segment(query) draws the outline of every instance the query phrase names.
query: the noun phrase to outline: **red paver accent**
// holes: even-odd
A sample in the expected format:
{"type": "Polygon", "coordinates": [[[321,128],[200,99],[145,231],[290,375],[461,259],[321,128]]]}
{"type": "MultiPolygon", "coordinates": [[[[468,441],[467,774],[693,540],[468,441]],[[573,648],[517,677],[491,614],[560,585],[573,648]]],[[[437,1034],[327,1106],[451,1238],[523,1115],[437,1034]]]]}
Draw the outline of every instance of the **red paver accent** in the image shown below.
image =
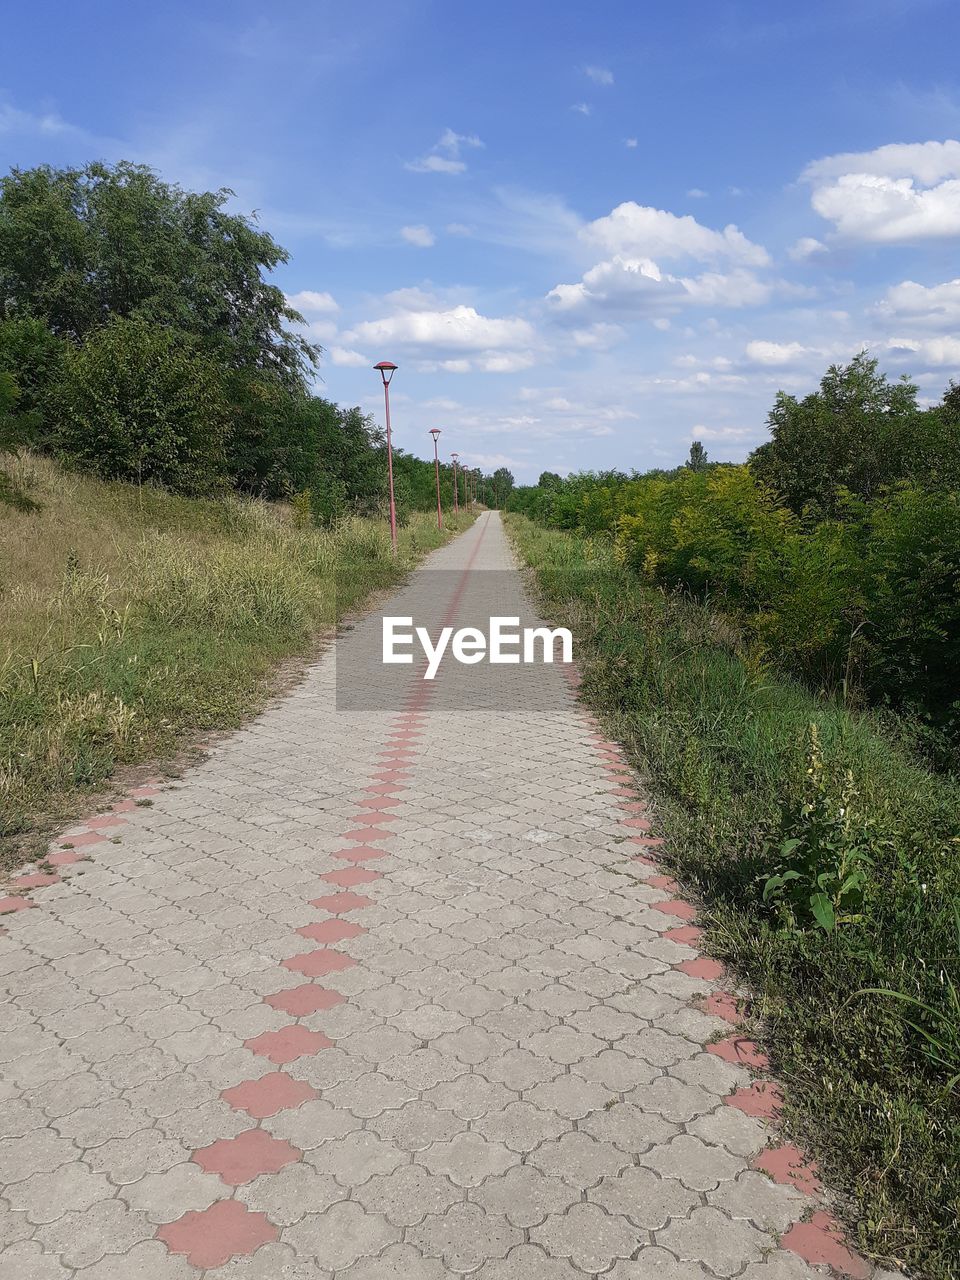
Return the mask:
{"type": "Polygon", "coordinates": [[[79,854],[68,850],[64,850],[48,855],[45,860],[52,865],[60,866],[69,865],[85,860],[85,855],[79,854]]]}
{"type": "Polygon", "coordinates": [[[733,1064],[745,1066],[760,1070],[769,1069],[769,1060],[756,1043],[745,1037],[735,1035],[707,1045],[707,1051],[733,1064]]]}
{"type": "Polygon", "coordinates": [[[666,875],[659,875],[646,880],[647,884],[656,888],[668,890],[675,893],[680,887],[672,876],[666,875]]]}
{"type": "Polygon", "coordinates": [[[645,848],[658,848],[664,844],[663,838],[659,837],[635,836],[628,837],[632,842],[645,848]]]}
{"type": "Polygon", "coordinates": [[[722,1019],[734,1025],[738,1024],[742,1020],[741,1003],[738,999],[729,993],[723,992],[714,992],[707,998],[700,1002],[700,1007],[705,1013],[722,1019]]]}
{"type": "Polygon", "coordinates": [[[841,1226],[830,1214],[820,1211],[813,1214],[809,1221],[795,1224],[780,1240],[781,1248],[794,1252],[812,1265],[825,1264],[841,1275],[851,1277],[855,1280],[867,1280],[870,1274],[870,1268],[863,1258],[853,1252],[845,1245],[841,1226]]]}
{"type": "Polygon", "coordinates": [[[332,856],[339,859],[356,863],[382,858],[388,856],[388,851],[361,844],[346,849],[335,851],[332,856]]]}
{"type": "Polygon", "coordinates": [[[374,784],[388,784],[391,791],[399,789],[405,784],[407,776],[411,773],[412,769],[400,769],[393,768],[381,770],[371,776],[374,784]]]}
{"type": "Polygon", "coordinates": [[[11,881],[11,886],[20,889],[30,889],[60,883],[61,879],[58,875],[46,873],[37,872],[18,876],[11,881]]]}
{"type": "Polygon", "coordinates": [[[662,936],[670,939],[675,942],[686,945],[692,945],[702,937],[704,931],[700,927],[689,925],[684,925],[672,928],[666,931],[662,936]]]}
{"type": "Polygon", "coordinates": [[[34,907],[37,905],[26,898],[18,896],[6,896],[0,898],[0,914],[16,912],[34,907]]]}
{"type": "Polygon", "coordinates": [[[350,819],[359,826],[370,828],[377,827],[379,823],[389,821],[398,821],[397,816],[382,812],[376,812],[374,813],[358,813],[350,819]]]}
{"type": "Polygon", "coordinates": [[[130,799],[125,799],[111,806],[111,813],[125,813],[134,811],[137,807],[135,801],[130,799]]]}
{"type": "Polygon", "coordinates": [[[305,954],[301,954],[285,959],[281,962],[282,966],[292,971],[301,973],[309,977],[319,977],[329,973],[336,972],[352,967],[356,964],[356,959],[330,948],[322,948],[305,954]]]}
{"type": "Polygon", "coordinates": [[[60,842],[62,847],[72,846],[70,847],[80,848],[105,841],[106,837],[100,834],[91,831],[74,836],[60,842]]]}
{"type": "Polygon", "coordinates": [[[648,819],[639,817],[632,817],[623,820],[622,825],[629,828],[642,831],[650,831],[651,825],[648,819]]]}
{"type": "MultiPolygon", "coordinates": [[[[621,796],[621,808],[625,811],[637,815],[641,815],[649,812],[649,807],[645,802],[637,800],[626,800],[621,796]]],[[[649,829],[649,822],[648,825],[646,829],[649,829]]],[[[632,825],[636,825],[635,821],[632,825]]]]}
{"type": "Polygon", "coordinates": [[[692,920],[697,914],[696,908],[692,904],[679,900],[664,901],[651,904],[651,908],[684,920],[692,920]]]}
{"type": "Polygon", "coordinates": [[[651,867],[656,867],[658,864],[656,860],[644,855],[635,855],[629,861],[651,867]]]}
{"type": "Polygon", "coordinates": [[[365,799],[357,802],[357,808],[380,812],[395,807],[403,802],[398,797],[379,796],[371,799],[365,799]]]}
{"type": "Polygon", "coordinates": [[[335,919],[328,919],[301,927],[296,930],[297,934],[325,944],[337,943],[357,936],[366,932],[363,927],[352,922],[335,919]]]}
{"type": "Polygon", "coordinates": [[[359,843],[390,839],[394,838],[396,833],[373,826],[366,828],[358,828],[345,832],[342,839],[359,843]]]}
{"type": "Polygon", "coordinates": [[[332,914],[339,914],[364,908],[373,905],[373,900],[366,896],[348,892],[342,892],[328,895],[312,900],[310,904],[317,909],[326,911],[332,914]]]}
{"type": "Polygon", "coordinates": [[[389,796],[393,795],[398,791],[402,789],[402,780],[398,779],[395,783],[385,782],[376,783],[366,788],[366,794],[374,795],[389,796]]]}
{"type": "Polygon", "coordinates": [[[769,1174],[775,1182],[792,1186],[805,1194],[813,1196],[819,1195],[822,1190],[822,1185],[818,1176],[818,1166],[794,1145],[786,1144],[778,1147],[768,1147],[754,1159],[752,1166],[769,1174]]]}
{"type": "Polygon", "coordinates": [[[324,874],[321,878],[331,884],[342,887],[347,888],[361,884],[367,884],[383,877],[382,873],[357,866],[347,868],[324,874]]]}
{"type": "Polygon", "coordinates": [[[199,1269],[220,1267],[236,1256],[249,1256],[263,1245],[277,1240],[277,1230],[264,1213],[251,1211],[236,1200],[222,1200],[202,1211],[189,1211],[180,1218],[159,1228],[156,1235],[172,1253],[184,1255],[191,1264],[199,1269]]]}
{"type": "Polygon", "coordinates": [[[130,797],[141,799],[148,798],[160,794],[160,787],[149,785],[145,785],[134,789],[129,792],[130,797]]]}
{"type": "Polygon", "coordinates": [[[723,1099],[726,1104],[732,1106],[753,1117],[771,1120],[777,1119],[784,1104],[784,1097],[780,1086],[770,1081],[754,1081],[747,1087],[738,1089],[723,1099]]]}
{"type": "Polygon", "coordinates": [[[723,965],[711,957],[699,956],[684,961],[673,967],[693,977],[708,980],[715,980],[721,977],[725,971],[723,965]]]}
{"type": "Polygon", "coordinates": [[[340,993],[314,983],[306,983],[300,986],[275,993],[264,998],[264,1002],[276,1009],[280,1009],[294,1017],[302,1017],[323,1010],[329,1009],[343,1002],[346,998],[340,993]]]}
{"type": "Polygon", "coordinates": [[[304,1102],[317,1096],[317,1092],[306,1082],[295,1080],[282,1071],[267,1074],[258,1080],[245,1082],[221,1092],[221,1097],[233,1108],[244,1111],[254,1119],[268,1118],[283,1110],[298,1106],[304,1102]]]}
{"type": "Polygon", "coordinates": [[[111,813],[98,815],[86,822],[87,827],[96,830],[126,824],[127,819],[111,813]]]}
{"type": "Polygon", "coordinates": [[[311,1031],[297,1024],[293,1024],[280,1030],[262,1033],[258,1036],[244,1041],[244,1046],[253,1052],[265,1057],[276,1065],[283,1065],[305,1055],[315,1053],[332,1046],[333,1042],[321,1033],[311,1031]]]}

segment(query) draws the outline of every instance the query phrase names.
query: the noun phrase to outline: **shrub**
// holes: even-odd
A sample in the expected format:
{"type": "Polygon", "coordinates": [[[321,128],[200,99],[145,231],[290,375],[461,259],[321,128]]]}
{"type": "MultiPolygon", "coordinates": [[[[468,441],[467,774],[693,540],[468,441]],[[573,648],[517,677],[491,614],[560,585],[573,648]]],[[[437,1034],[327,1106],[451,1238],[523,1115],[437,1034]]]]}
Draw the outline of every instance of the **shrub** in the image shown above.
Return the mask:
{"type": "Polygon", "coordinates": [[[138,321],[117,319],[91,334],[80,347],[68,353],[56,395],[57,421],[56,443],[59,454],[103,478],[157,484],[183,494],[200,494],[214,491],[221,483],[224,466],[224,439],[227,426],[227,408],[220,371],[184,333],[138,321]]]}

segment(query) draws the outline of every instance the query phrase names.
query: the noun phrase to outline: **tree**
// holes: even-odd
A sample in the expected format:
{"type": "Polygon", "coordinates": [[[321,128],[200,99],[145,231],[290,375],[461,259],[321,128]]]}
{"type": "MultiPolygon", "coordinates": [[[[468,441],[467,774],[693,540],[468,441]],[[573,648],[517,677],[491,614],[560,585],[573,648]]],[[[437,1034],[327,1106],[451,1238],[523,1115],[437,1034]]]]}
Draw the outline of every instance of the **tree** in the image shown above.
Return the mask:
{"type": "Polygon", "coordinates": [[[31,315],[42,318],[57,336],[79,341],[113,317],[134,318],[194,335],[228,367],[267,370],[288,384],[300,387],[306,370],[314,363],[319,350],[284,326],[303,318],[289,307],[281,290],[265,281],[262,274],[287,261],[287,252],[248,219],[225,209],[231,190],[192,194],[164,181],[145,166],[122,161],[113,167],[98,162],[76,169],[14,169],[0,181],[0,317],[31,315]]]}
{"type": "Polygon", "coordinates": [[[192,336],[138,319],[116,319],[90,334],[82,345],[68,352],[56,397],[58,416],[56,446],[61,455],[106,479],[157,484],[185,494],[206,494],[221,486],[224,472],[224,442],[230,413],[221,371],[192,336]]]}
{"type": "Polygon", "coordinates": [[[698,472],[706,470],[709,465],[708,460],[707,453],[701,441],[695,440],[691,443],[688,460],[685,465],[691,471],[698,472]]]}
{"type": "Polygon", "coordinates": [[[773,439],[753,452],[748,462],[756,476],[777,491],[789,507],[799,514],[809,507],[811,516],[839,514],[843,489],[870,501],[882,487],[908,475],[910,458],[915,455],[914,435],[921,415],[916,403],[917,387],[905,379],[892,383],[878,371],[878,362],[862,351],[847,366],[831,365],[817,391],[801,400],[780,391],[768,420],[773,439]]]}
{"type": "Polygon", "coordinates": [[[494,492],[495,504],[498,508],[505,506],[514,487],[515,482],[513,474],[505,467],[501,467],[493,472],[492,481],[494,492]]]}

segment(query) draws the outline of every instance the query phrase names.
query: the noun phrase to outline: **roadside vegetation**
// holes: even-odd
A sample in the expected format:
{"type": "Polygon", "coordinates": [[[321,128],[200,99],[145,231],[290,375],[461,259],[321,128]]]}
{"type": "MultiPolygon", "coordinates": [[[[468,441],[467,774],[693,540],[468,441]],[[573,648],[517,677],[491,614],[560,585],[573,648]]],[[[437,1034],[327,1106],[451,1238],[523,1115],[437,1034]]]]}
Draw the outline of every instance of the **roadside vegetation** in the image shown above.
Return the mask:
{"type": "MultiPolygon", "coordinates": [[[[200,732],[235,726],[264,703],[280,660],[312,651],[317,638],[374,591],[396,583],[424,553],[443,542],[434,514],[414,513],[399,531],[399,554],[394,561],[385,522],[351,515],[321,529],[291,506],[243,497],[186,498],[152,487],[109,483],[72,473],[46,459],[27,457],[17,465],[18,480],[37,502],[32,510],[0,509],[0,849],[7,870],[42,848],[52,822],[72,811],[120,766],[168,756],[200,732]]],[[[447,535],[469,526],[471,515],[446,520],[447,535]]]]}
{"type": "Polygon", "coordinates": [[[957,388],[933,409],[919,410],[909,383],[890,384],[863,355],[850,366],[831,370],[817,393],[800,402],[781,395],[771,416],[772,439],[745,466],[713,465],[696,446],[687,465],[673,473],[542,476],[538,486],[515,491],[508,527],[535,573],[547,616],[574,629],[585,695],[651,782],[671,867],[703,899],[711,949],[744,977],[755,994],[749,1014],[788,1087],[788,1122],[820,1162],[827,1182],[849,1196],[848,1220],[862,1250],[937,1280],[954,1280],[960,1234],[960,771],[956,762],[960,678],[960,526],[957,519],[957,388]]]}

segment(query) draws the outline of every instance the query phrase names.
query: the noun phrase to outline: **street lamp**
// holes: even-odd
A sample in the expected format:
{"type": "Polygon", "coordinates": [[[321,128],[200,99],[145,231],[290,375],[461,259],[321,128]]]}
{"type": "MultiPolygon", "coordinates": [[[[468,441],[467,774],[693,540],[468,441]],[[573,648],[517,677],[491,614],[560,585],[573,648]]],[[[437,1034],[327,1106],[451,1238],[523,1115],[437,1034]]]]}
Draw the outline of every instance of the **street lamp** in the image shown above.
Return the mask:
{"type": "Polygon", "coordinates": [[[454,512],[456,516],[459,512],[458,487],[458,477],[457,473],[458,453],[452,453],[451,455],[453,462],[454,499],[454,512]]]}
{"type": "Polygon", "coordinates": [[[389,398],[389,385],[398,366],[388,361],[381,361],[373,367],[380,373],[384,388],[388,473],[391,540],[393,555],[397,554],[397,536],[396,513],[392,459],[392,443],[389,398]]]}
{"type": "Polygon", "coordinates": [[[433,439],[435,454],[435,472],[436,486],[438,530],[442,530],[443,526],[439,470],[438,449],[438,438],[441,433],[438,428],[430,429],[430,433],[433,439]]]}

